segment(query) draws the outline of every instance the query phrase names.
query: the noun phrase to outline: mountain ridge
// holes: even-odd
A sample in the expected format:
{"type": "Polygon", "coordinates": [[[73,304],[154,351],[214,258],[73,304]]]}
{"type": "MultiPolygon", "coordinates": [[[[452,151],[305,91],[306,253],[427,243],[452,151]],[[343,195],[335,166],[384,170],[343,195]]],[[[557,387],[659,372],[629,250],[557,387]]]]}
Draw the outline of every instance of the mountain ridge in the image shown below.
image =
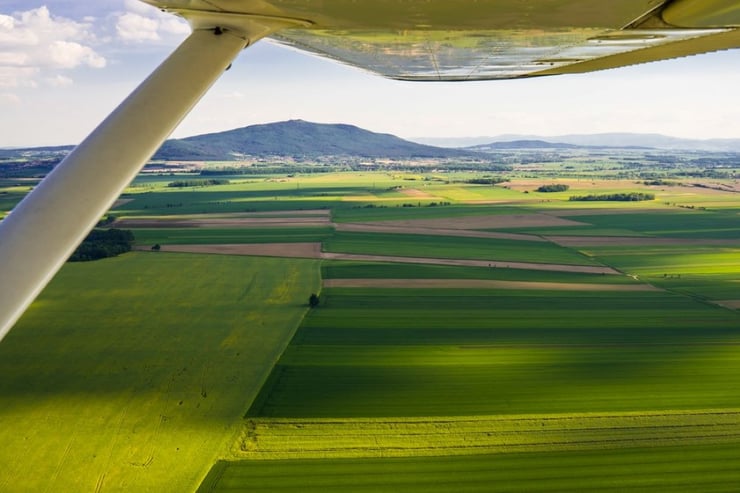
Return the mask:
{"type": "MultiPolygon", "coordinates": [[[[301,119],[246,126],[224,131],[167,140],[153,156],[154,160],[214,160],[229,161],[252,157],[289,157],[301,159],[325,156],[347,156],[371,158],[450,158],[479,156],[487,150],[508,149],[638,148],[643,149],[721,152],[740,152],[740,139],[687,139],[657,134],[622,133],[572,134],[549,136],[506,134],[490,137],[444,138],[417,138],[412,141],[403,139],[391,134],[372,132],[353,125],[341,123],[330,124],[308,122],[301,119]]],[[[62,156],[75,146],[71,145],[0,149],[0,158],[13,159],[31,155],[35,157],[62,156]]]]}
{"type": "Polygon", "coordinates": [[[643,133],[615,132],[613,133],[579,134],[568,134],[553,136],[549,136],[522,134],[503,134],[495,136],[487,136],[452,138],[427,138],[421,137],[408,139],[411,141],[444,147],[457,148],[466,148],[484,146],[502,142],[531,141],[542,141],[555,144],[567,144],[586,147],[636,148],[651,148],[665,150],[687,150],[721,152],[740,152],[740,139],[725,138],[703,139],[694,139],[675,137],[654,133],[643,133]]]}
{"type": "Polygon", "coordinates": [[[410,142],[390,134],[372,132],[350,124],[329,124],[308,122],[303,120],[290,120],[279,122],[253,125],[220,132],[198,135],[181,139],[171,139],[165,142],[152,159],[182,160],[187,159],[220,160],[234,160],[246,156],[314,157],[325,156],[351,156],[371,158],[438,158],[475,156],[471,151],[436,147],[410,142]]]}

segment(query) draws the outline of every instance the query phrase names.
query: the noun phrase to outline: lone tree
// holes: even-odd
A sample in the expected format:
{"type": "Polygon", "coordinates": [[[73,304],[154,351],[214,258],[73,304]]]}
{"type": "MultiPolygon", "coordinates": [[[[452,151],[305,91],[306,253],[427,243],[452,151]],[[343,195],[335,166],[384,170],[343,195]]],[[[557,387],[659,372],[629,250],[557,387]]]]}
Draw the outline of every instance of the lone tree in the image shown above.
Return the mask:
{"type": "Polygon", "coordinates": [[[161,248],[160,244],[156,244],[151,247],[152,252],[153,251],[160,251],[161,249],[161,248]]]}
{"type": "Polygon", "coordinates": [[[318,306],[320,299],[318,295],[314,293],[312,293],[309,298],[308,302],[310,307],[312,308],[318,306]]]}

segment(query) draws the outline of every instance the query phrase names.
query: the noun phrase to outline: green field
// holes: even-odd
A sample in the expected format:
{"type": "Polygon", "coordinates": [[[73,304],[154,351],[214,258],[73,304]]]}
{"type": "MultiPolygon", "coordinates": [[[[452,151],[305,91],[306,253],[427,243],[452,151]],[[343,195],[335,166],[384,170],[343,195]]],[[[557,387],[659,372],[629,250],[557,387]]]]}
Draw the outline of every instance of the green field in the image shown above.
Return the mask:
{"type": "Polygon", "coordinates": [[[635,447],[598,451],[561,451],[442,457],[412,457],[384,459],[345,459],[218,462],[198,491],[202,493],[214,491],[287,492],[395,492],[402,491],[423,493],[460,491],[473,492],[653,491],[670,492],[689,492],[702,491],[725,492],[735,491],[740,477],[740,448],[737,443],[707,445],[703,444],[668,447],[635,447]]]}
{"type": "Polygon", "coordinates": [[[395,263],[325,260],[322,264],[322,279],[480,279],[485,279],[515,281],[539,281],[571,283],[618,284],[638,284],[632,277],[621,275],[612,275],[604,276],[585,273],[551,271],[544,275],[542,271],[522,269],[489,268],[395,263]]]}
{"type": "Polygon", "coordinates": [[[702,300],[721,300],[740,299],[740,244],[736,247],[680,246],[643,247],[633,250],[609,247],[588,248],[589,253],[602,261],[639,276],[655,285],[702,300]]]}
{"type": "Polygon", "coordinates": [[[193,491],[216,459],[223,456],[239,428],[240,419],[305,313],[308,293],[318,288],[318,265],[315,261],[256,259],[246,257],[136,254],[131,253],[115,259],[67,265],[0,345],[0,440],[4,444],[0,453],[0,491],[193,491]]]}
{"type": "Polygon", "coordinates": [[[738,315],[727,310],[692,301],[681,296],[659,292],[620,293],[460,290],[428,289],[410,293],[389,289],[324,289],[322,306],[310,313],[251,410],[249,416],[300,417],[361,417],[482,415],[516,413],[548,413],[740,407],[740,398],[722,390],[740,384],[740,357],[730,349],[738,342],[738,315]]]}
{"type": "Polygon", "coordinates": [[[328,227],[281,228],[253,228],[249,227],[235,228],[210,228],[132,228],[137,244],[143,245],[218,244],[269,243],[319,242],[331,236],[334,228],[328,227]]]}
{"type": "MultiPolygon", "coordinates": [[[[485,261],[482,267],[362,260],[325,260],[138,252],[103,261],[67,265],[0,345],[0,463],[0,491],[427,491],[732,491],[740,478],[740,362],[740,278],[738,194],[696,187],[650,187],[623,175],[640,170],[604,157],[513,166],[509,184],[498,186],[466,184],[476,172],[399,171],[229,176],[230,184],[184,189],[167,187],[168,182],[192,178],[195,174],[138,177],[113,212],[121,220],[153,219],[151,228],[134,228],[137,245],[322,242],[323,252],[485,261]],[[535,235],[532,241],[433,234],[335,231],[336,224],[549,213],[585,224],[531,228],[496,228],[535,235]],[[537,235],[657,237],[677,239],[667,245],[562,247],[537,235]],[[571,203],[569,194],[653,191],[659,198],[648,203],[571,203]],[[240,227],[208,220],[253,217],[293,218],[313,215],[329,222],[322,226],[244,224],[240,227]],[[438,286],[322,287],[322,280],[434,280],[438,286]],[[612,274],[506,268],[507,262],[614,267],[612,274]],[[557,194],[535,193],[536,186],[562,179],[572,190],[557,194]],[[528,282],[483,287],[465,280],[528,282]],[[320,304],[309,311],[307,301],[312,292],[320,295],[320,304]],[[330,208],[330,216],[306,211],[330,208]]],[[[0,187],[0,211],[9,209],[22,187],[12,179],[0,187]]]]}
{"type": "Polygon", "coordinates": [[[597,262],[573,250],[561,247],[552,243],[536,241],[523,241],[503,239],[400,234],[382,233],[360,233],[340,231],[324,241],[324,251],[333,252],[394,256],[438,258],[473,259],[507,262],[556,263],[578,265],[599,265],[597,262]]]}

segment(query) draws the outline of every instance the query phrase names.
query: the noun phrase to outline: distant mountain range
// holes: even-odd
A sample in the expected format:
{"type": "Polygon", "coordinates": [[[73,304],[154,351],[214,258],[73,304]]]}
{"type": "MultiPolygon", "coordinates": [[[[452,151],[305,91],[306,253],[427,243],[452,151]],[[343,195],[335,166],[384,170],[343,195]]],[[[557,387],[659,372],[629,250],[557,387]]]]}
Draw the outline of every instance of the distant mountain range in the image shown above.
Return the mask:
{"type": "MultiPolygon", "coordinates": [[[[389,134],[376,133],[348,124],[322,124],[296,120],[249,126],[221,132],[167,140],[153,156],[154,160],[212,160],[219,161],[238,160],[247,156],[262,157],[285,157],[314,158],[322,156],[349,156],[371,158],[393,158],[398,159],[475,157],[476,153],[466,150],[437,147],[410,142],[389,134]]],[[[0,149],[0,158],[16,158],[30,155],[37,157],[60,155],[70,151],[74,146],[56,146],[19,149],[0,149]]]]}
{"type": "Polygon", "coordinates": [[[554,142],[549,142],[541,140],[514,140],[512,141],[504,141],[494,142],[466,147],[463,149],[482,152],[504,149],[575,149],[585,147],[578,145],[554,142]]]}
{"type": "MultiPolygon", "coordinates": [[[[289,157],[310,159],[325,156],[349,156],[369,158],[455,158],[480,156],[481,152],[503,149],[572,149],[581,147],[600,148],[644,148],[722,152],[740,152],[740,139],[716,139],[700,140],[684,139],[655,134],[612,133],[585,135],[565,135],[549,137],[509,134],[492,137],[458,138],[442,139],[438,138],[418,139],[414,143],[389,134],[371,132],[352,125],[311,123],[301,120],[288,121],[248,126],[227,131],[165,141],[152,159],[171,160],[210,160],[225,161],[242,159],[248,156],[261,157],[289,157]]],[[[59,156],[71,150],[74,146],[55,146],[20,149],[0,149],[0,158],[10,159],[31,156],[41,158],[59,156]]]]}
{"type": "MultiPolygon", "coordinates": [[[[574,134],[554,136],[546,136],[511,134],[507,134],[490,137],[448,138],[415,138],[410,140],[429,145],[454,148],[468,148],[480,146],[485,147],[495,143],[545,142],[558,145],[563,144],[578,146],[624,148],[650,148],[672,150],[692,150],[718,152],[740,152],[740,139],[686,139],[657,134],[612,133],[603,133],[599,134],[574,134]]],[[[516,147],[509,144],[509,148],[516,147]]]]}
{"type": "Polygon", "coordinates": [[[250,156],[312,157],[327,156],[351,156],[371,158],[444,158],[474,156],[470,151],[437,147],[410,142],[389,134],[374,133],[352,125],[342,124],[323,124],[307,122],[302,120],[291,120],[282,122],[254,125],[222,132],[166,141],[155,155],[153,159],[184,160],[232,160],[250,156]]]}

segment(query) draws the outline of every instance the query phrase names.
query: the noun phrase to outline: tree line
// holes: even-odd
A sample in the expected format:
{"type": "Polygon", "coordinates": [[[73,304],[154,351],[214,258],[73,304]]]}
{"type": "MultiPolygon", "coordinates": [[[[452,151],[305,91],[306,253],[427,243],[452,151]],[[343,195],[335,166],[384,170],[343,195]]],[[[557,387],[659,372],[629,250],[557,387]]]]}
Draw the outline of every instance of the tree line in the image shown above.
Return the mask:
{"type": "Polygon", "coordinates": [[[568,197],[570,201],[640,201],[653,200],[655,199],[655,195],[651,193],[635,192],[631,192],[627,193],[619,193],[595,195],[575,196],[568,197]]]}
{"type": "Polygon", "coordinates": [[[214,178],[210,179],[199,179],[179,180],[170,182],[167,186],[173,188],[198,187],[202,187],[216,185],[222,185],[231,183],[226,179],[217,179],[214,178]]]}
{"type": "Polygon", "coordinates": [[[561,192],[569,190],[569,185],[563,184],[549,184],[547,185],[543,185],[535,189],[539,192],[561,192]]]}
{"type": "Polygon", "coordinates": [[[98,229],[91,231],[88,235],[78,247],[69,259],[70,262],[85,261],[89,261],[116,256],[131,250],[134,239],[133,233],[129,230],[123,230],[115,229],[102,230],[98,229]]]}

